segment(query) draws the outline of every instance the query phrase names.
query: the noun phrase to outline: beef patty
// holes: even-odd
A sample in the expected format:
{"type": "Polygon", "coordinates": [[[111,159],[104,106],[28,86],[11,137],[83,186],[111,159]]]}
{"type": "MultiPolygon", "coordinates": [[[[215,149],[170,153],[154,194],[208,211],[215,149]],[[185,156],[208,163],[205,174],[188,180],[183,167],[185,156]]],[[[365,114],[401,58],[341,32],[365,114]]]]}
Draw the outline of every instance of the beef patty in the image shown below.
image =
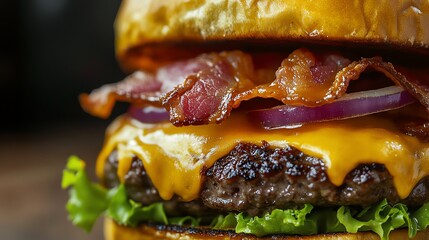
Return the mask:
{"type": "MultiPolygon", "coordinates": [[[[366,164],[358,166],[346,176],[344,183],[340,186],[336,186],[329,181],[324,163],[321,159],[307,155],[292,147],[275,148],[264,142],[262,146],[246,143],[237,144],[229,154],[216,161],[214,165],[203,172],[204,178],[200,199],[186,203],[182,202],[176,197],[169,201],[164,201],[168,213],[175,215],[185,214],[202,215],[218,212],[245,212],[251,215],[257,215],[278,208],[282,209],[310,203],[316,206],[332,206],[347,205],[366,206],[380,201],[386,198],[390,203],[404,203],[411,207],[423,205],[429,197],[429,178],[427,177],[417,184],[409,196],[405,199],[400,199],[394,187],[392,177],[384,166],[379,164],[366,164]]],[[[135,156],[131,167],[125,178],[125,185],[130,198],[145,205],[162,200],[148,177],[140,160],[135,156]]],[[[117,153],[113,152],[106,163],[104,184],[108,187],[116,186],[119,182],[116,175],[117,165],[117,153]]]]}
{"type": "MultiPolygon", "coordinates": [[[[136,157],[134,157],[132,161],[131,167],[124,179],[124,184],[128,195],[131,199],[144,205],[149,205],[158,202],[163,202],[164,209],[169,216],[182,216],[186,215],[197,216],[205,216],[218,213],[218,211],[206,207],[199,199],[189,202],[181,202],[177,196],[172,199],[167,201],[163,200],[147,175],[141,160],[136,157]]],[[[104,166],[104,175],[103,184],[110,189],[120,184],[117,174],[118,162],[117,152],[113,151],[109,156],[104,166]]]]}

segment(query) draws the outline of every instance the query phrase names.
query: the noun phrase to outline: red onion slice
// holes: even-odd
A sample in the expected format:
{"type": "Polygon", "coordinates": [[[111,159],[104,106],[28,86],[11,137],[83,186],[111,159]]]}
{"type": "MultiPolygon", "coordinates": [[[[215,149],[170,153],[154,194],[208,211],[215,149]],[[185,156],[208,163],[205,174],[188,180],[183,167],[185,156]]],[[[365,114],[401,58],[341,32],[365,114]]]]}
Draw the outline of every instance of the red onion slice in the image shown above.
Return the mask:
{"type": "Polygon", "coordinates": [[[144,107],[139,107],[131,105],[128,110],[129,115],[133,118],[139,120],[140,122],[147,123],[156,123],[164,121],[167,121],[169,118],[169,113],[163,108],[159,108],[150,106],[144,107]]]}
{"type": "Polygon", "coordinates": [[[413,96],[402,88],[398,86],[392,86],[380,89],[358,92],[348,94],[341,98],[331,103],[317,107],[293,106],[287,105],[278,106],[273,108],[253,111],[249,113],[251,118],[261,122],[262,126],[267,129],[284,128],[295,128],[307,123],[346,119],[382,112],[403,107],[416,101],[413,96]]]}

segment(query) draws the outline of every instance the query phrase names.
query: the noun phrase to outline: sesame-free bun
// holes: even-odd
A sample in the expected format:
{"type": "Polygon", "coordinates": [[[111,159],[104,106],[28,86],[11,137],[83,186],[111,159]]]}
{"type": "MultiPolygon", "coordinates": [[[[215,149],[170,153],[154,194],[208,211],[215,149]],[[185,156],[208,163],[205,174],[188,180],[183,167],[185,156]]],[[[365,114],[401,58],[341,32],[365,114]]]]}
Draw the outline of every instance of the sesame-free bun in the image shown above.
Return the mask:
{"type": "MultiPolygon", "coordinates": [[[[168,226],[154,225],[152,226],[144,225],[134,228],[121,226],[115,223],[113,220],[106,218],[104,228],[105,240],[145,240],[168,239],[204,240],[208,239],[219,240],[229,239],[236,240],[242,239],[251,240],[266,239],[289,240],[380,240],[379,236],[373,233],[367,232],[360,232],[355,234],[347,233],[342,233],[324,234],[305,236],[275,236],[262,238],[258,238],[252,235],[240,234],[236,234],[232,232],[222,231],[205,228],[190,228],[174,226],[168,226]]],[[[409,239],[407,229],[402,229],[391,232],[389,239],[392,240],[404,240],[409,239]]],[[[416,233],[418,234],[411,240],[425,240],[429,239],[429,230],[424,231],[416,233]]]]}
{"type": "Polygon", "coordinates": [[[293,41],[332,42],[346,42],[396,45],[403,47],[429,48],[429,1],[399,0],[322,0],[314,1],[292,0],[270,0],[238,1],[218,0],[214,1],[206,0],[123,0],[115,25],[116,31],[116,49],[119,60],[126,65],[129,57],[134,58],[135,52],[129,56],[129,50],[138,48],[140,59],[143,51],[144,55],[140,65],[149,68],[157,62],[156,57],[165,54],[171,54],[171,45],[165,43],[245,40],[262,41],[267,40],[281,42],[293,41]],[[158,45],[163,45],[159,53],[158,45]]]}

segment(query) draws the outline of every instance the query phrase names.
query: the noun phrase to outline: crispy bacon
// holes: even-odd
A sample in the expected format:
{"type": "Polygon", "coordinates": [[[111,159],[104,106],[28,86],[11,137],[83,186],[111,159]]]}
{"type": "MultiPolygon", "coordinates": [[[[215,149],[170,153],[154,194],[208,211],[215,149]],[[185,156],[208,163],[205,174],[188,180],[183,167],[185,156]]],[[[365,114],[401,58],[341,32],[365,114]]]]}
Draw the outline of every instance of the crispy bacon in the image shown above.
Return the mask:
{"type": "Polygon", "coordinates": [[[289,105],[317,106],[329,103],[343,96],[346,92],[350,81],[357,80],[364,71],[369,70],[382,73],[396,84],[400,85],[416,97],[425,108],[429,110],[429,88],[426,82],[418,80],[423,74],[416,76],[415,72],[410,73],[404,72],[407,77],[396,71],[392,64],[385,62],[380,57],[366,58],[353,62],[337,54],[315,54],[306,49],[298,49],[291,53],[282,63],[276,73],[273,81],[265,84],[260,84],[260,69],[254,69],[251,57],[239,51],[205,54],[193,59],[172,64],[159,69],[155,74],[139,72],[116,84],[106,85],[88,95],[82,95],[80,99],[84,109],[95,116],[108,117],[115,101],[125,101],[139,105],[143,104],[160,105],[164,106],[170,114],[170,121],[177,126],[219,123],[227,119],[233,108],[237,108],[241,102],[255,98],[273,98],[289,105]]]}
{"type": "Polygon", "coordinates": [[[80,94],[80,102],[84,110],[93,115],[104,119],[109,116],[116,101],[123,101],[139,105],[147,104],[156,105],[163,105],[170,113],[170,120],[177,125],[203,124],[215,121],[219,122],[228,117],[230,112],[223,109],[231,109],[232,99],[237,91],[247,90],[254,86],[250,79],[254,74],[251,56],[238,51],[224,52],[218,54],[204,54],[196,58],[175,63],[159,69],[156,74],[152,74],[139,71],[131,75],[122,81],[115,84],[107,84],[89,94],[80,94]]]}
{"type": "Polygon", "coordinates": [[[160,100],[160,92],[162,83],[157,80],[154,75],[146,73],[141,71],[137,71],[120,82],[111,84],[107,84],[98,89],[92,91],[90,95],[86,94],[81,94],[79,98],[82,108],[87,112],[93,115],[101,118],[105,118],[109,117],[116,101],[122,101],[131,102],[135,104],[141,103],[150,102],[156,105],[160,100]]]}
{"type": "MultiPolygon", "coordinates": [[[[276,79],[271,83],[258,86],[248,91],[240,93],[235,99],[234,107],[238,107],[242,101],[249,100],[256,97],[269,98],[274,98],[286,104],[292,105],[294,104],[298,105],[315,106],[332,101],[333,96],[328,95],[331,88],[335,82],[337,73],[349,64],[350,60],[335,54],[317,56],[306,49],[298,49],[290,54],[282,63],[276,74],[276,79]]],[[[338,94],[338,97],[342,96],[347,88],[348,83],[351,79],[344,79],[344,86],[338,94]]]]}
{"type": "Polygon", "coordinates": [[[392,71],[393,67],[391,64],[387,64],[391,66],[390,71],[383,73],[390,76],[389,79],[398,79],[399,84],[409,91],[426,109],[429,113],[429,69],[413,69],[402,67],[398,67],[399,72],[395,71],[392,71]]]}
{"type": "MultiPolygon", "coordinates": [[[[429,87],[421,82],[417,81],[417,75],[409,79],[394,69],[392,64],[385,62],[380,57],[368,58],[363,58],[352,63],[347,59],[337,55],[327,55],[317,58],[316,55],[305,49],[298,49],[289,55],[289,57],[283,61],[276,73],[276,78],[272,83],[258,86],[255,88],[239,94],[236,98],[234,107],[237,107],[241,101],[248,100],[256,97],[269,98],[274,98],[281,101],[285,104],[294,105],[317,106],[329,103],[343,96],[346,92],[350,81],[359,79],[361,73],[369,69],[374,70],[382,73],[396,84],[401,86],[412,94],[429,110],[429,87]]],[[[418,74],[420,78],[424,74],[418,74]]]]}
{"type": "Polygon", "coordinates": [[[201,64],[198,73],[190,75],[184,78],[184,82],[162,97],[162,102],[170,114],[170,120],[175,126],[205,124],[214,122],[219,123],[228,118],[234,102],[233,99],[238,93],[254,87],[253,83],[250,79],[253,75],[253,67],[251,57],[240,52],[222,52],[224,53],[205,55],[197,61],[204,59],[205,64],[201,64]]]}

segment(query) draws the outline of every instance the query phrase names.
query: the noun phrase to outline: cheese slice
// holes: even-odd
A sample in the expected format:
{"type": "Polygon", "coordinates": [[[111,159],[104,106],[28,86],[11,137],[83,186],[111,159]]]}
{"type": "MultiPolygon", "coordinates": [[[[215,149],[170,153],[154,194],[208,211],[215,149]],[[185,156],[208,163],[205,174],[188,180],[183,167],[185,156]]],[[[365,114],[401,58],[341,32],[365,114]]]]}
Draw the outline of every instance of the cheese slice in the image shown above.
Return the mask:
{"type": "Polygon", "coordinates": [[[338,186],[342,184],[346,175],[358,165],[364,163],[377,163],[384,164],[392,176],[394,184],[401,198],[406,198],[418,182],[425,176],[429,175],[429,143],[425,143],[399,132],[393,123],[387,119],[371,116],[345,120],[305,125],[294,129],[286,129],[266,130],[252,123],[245,115],[233,114],[226,122],[220,125],[214,125],[175,127],[169,123],[155,124],[145,124],[125,116],[120,117],[109,127],[106,137],[106,141],[97,161],[97,173],[99,177],[103,176],[104,164],[108,156],[114,149],[118,149],[118,175],[122,181],[131,165],[132,158],[135,154],[142,161],[147,173],[163,199],[167,200],[176,195],[180,196],[185,202],[198,198],[202,183],[201,170],[212,166],[216,160],[228,154],[238,143],[243,142],[261,145],[262,141],[266,141],[271,145],[277,147],[293,146],[306,154],[320,158],[324,161],[327,168],[327,174],[331,182],[338,186]]]}

